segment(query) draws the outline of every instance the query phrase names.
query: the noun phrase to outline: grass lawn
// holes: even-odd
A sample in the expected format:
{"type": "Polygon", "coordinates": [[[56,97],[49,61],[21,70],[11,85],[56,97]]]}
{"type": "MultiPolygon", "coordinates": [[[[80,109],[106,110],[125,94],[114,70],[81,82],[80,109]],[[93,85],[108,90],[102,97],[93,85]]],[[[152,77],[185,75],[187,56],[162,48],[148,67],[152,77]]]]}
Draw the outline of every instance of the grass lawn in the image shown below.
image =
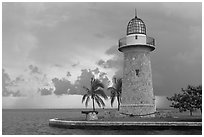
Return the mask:
{"type": "MultiPolygon", "coordinates": [[[[193,113],[193,116],[191,116],[190,117],[189,112],[185,112],[181,113],[177,110],[173,109],[167,109],[157,110],[158,112],[168,114],[167,117],[156,117],[158,116],[151,118],[142,118],[135,116],[125,116],[119,117],[115,116],[115,113],[117,113],[117,109],[100,109],[96,111],[100,112],[98,114],[98,121],[126,121],[151,122],[202,122],[202,114],[198,111],[193,113]]],[[[62,120],[86,121],[86,116],[82,114],[81,113],[81,117],[75,118],[66,118],[62,120]]]]}

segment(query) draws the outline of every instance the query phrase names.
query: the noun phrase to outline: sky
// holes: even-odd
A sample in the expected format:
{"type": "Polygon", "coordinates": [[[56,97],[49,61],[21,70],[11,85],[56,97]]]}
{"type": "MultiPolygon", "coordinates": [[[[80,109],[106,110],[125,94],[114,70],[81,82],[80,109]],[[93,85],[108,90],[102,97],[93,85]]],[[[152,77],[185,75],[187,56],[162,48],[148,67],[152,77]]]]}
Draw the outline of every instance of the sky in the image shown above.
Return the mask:
{"type": "MultiPolygon", "coordinates": [[[[128,22],[134,17],[135,7],[137,10],[137,16],[145,22],[147,29],[147,35],[156,39],[156,48],[151,54],[152,75],[154,92],[157,102],[157,107],[167,107],[169,102],[165,98],[179,92],[189,84],[194,85],[202,84],[202,3],[166,3],[161,3],[157,2],[151,3],[147,2],[143,3],[110,2],[106,3],[61,3],[22,3],[4,2],[2,5],[2,108],[66,108],[85,107],[81,102],[81,98],[85,91],[80,87],[90,85],[90,78],[94,76],[102,81],[108,87],[112,85],[112,77],[122,77],[123,65],[123,53],[118,51],[118,40],[126,35],[126,30],[128,22]]],[[[108,99],[105,106],[110,107],[110,102],[108,99]]],[[[111,94],[106,92],[107,95],[111,94]]],[[[117,106],[115,102],[114,106],[117,106]]]]}

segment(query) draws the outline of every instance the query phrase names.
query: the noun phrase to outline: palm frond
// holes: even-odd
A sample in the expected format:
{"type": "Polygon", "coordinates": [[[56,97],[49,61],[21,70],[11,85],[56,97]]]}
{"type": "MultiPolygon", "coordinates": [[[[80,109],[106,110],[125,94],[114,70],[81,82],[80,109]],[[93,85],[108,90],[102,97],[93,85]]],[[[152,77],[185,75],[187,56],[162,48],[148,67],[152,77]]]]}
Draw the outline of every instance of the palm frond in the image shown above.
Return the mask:
{"type": "Polygon", "coordinates": [[[95,99],[99,101],[99,102],[102,106],[106,106],[105,105],[104,101],[99,97],[101,96],[96,95],[96,98],[95,99]]]}
{"type": "Polygon", "coordinates": [[[121,104],[122,101],[121,96],[119,96],[119,101],[121,104]]]}
{"type": "Polygon", "coordinates": [[[111,92],[116,92],[116,89],[113,87],[109,87],[107,90],[107,91],[113,93],[111,92]]]}
{"type": "Polygon", "coordinates": [[[95,100],[99,107],[101,107],[101,106],[100,102],[97,98],[96,96],[95,100]]]}
{"type": "Polygon", "coordinates": [[[104,88],[105,87],[103,83],[99,80],[98,79],[94,79],[92,83],[92,87],[94,91],[95,90],[100,87],[100,88],[104,88]]]}
{"type": "Polygon", "coordinates": [[[99,95],[105,99],[108,99],[107,95],[105,93],[102,89],[97,89],[95,92],[96,95],[99,95]]]}
{"type": "Polygon", "coordinates": [[[82,88],[86,90],[88,94],[90,91],[90,89],[84,86],[82,88]]]}
{"type": "Polygon", "coordinates": [[[82,103],[83,103],[88,95],[86,94],[84,95],[83,95],[82,99],[82,103]]]}

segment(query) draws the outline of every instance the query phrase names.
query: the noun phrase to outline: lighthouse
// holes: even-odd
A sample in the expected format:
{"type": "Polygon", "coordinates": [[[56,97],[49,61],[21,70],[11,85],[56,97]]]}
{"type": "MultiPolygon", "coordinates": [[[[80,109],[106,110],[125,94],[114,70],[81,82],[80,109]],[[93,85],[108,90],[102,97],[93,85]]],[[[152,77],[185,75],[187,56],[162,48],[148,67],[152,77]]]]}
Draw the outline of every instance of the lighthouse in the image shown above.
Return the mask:
{"type": "Polygon", "coordinates": [[[144,117],[154,117],[154,113],[156,112],[155,99],[155,97],[153,91],[152,74],[151,67],[150,54],[155,48],[155,42],[154,38],[146,36],[146,26],[142,19],[138,18],[136,13],[135,12],[135,17],[129,21],[128,25],[127,26],[127,32],[126,36],[120,39],[119,42],[119,46],[118,50],[124,54],[123,78],[122,83],[122,90],[121,101],[120,112],[121,114],[134,115],[144,117]]]}

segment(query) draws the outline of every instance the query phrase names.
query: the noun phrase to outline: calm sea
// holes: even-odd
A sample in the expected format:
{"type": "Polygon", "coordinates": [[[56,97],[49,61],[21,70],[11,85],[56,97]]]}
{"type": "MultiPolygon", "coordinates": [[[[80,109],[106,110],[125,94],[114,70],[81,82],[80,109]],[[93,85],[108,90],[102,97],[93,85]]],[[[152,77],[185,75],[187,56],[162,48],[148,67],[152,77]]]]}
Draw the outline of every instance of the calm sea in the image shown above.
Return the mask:
{"type": "Polygon", "coordinates": [[[2,112],[2,134],[5,135],[44,135],[42,134],[49,135],[91,135],[89,134],[98,135],[113,135],[111,134],[118,135],[153,135],[151,134],[158,135],[166,135],[171,134],[178,135],[191,134],[189,135],[197,134],[201,134],[201,130],[194,129],[190,130],[147,130],[115,130],[105,129],[107,130],[93,129],[95,130],[87,129],[89,130],[81,129],[65,129],[61,128],[49,127],[48,122],[49,119],[54,118],[74,118],[81,117],[81,109],[21,109],[17,109],[13,110],[3,109],[2,112]]]}

